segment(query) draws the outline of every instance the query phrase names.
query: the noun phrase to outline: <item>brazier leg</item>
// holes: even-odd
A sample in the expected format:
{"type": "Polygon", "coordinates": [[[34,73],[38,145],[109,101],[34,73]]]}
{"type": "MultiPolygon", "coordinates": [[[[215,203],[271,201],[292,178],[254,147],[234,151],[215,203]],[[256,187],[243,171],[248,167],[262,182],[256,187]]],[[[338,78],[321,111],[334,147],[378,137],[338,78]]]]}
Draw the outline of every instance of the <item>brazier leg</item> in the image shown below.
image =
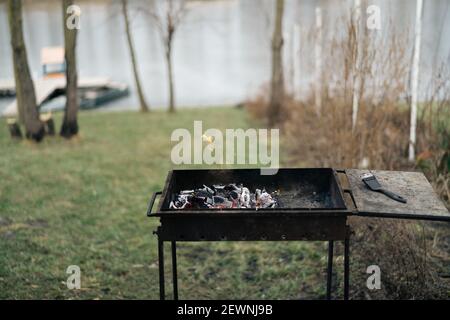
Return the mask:
{"type": "Polygon", "coordinates": [[[327,285],[326,298],[327,300],[331,300],[331,294],[332,278],[333,258],[334,245],[334,241],[332,240],[328,242],[328,259],[327,264],[328,262],[327,271],[327,285]]]}
{"type": "Polygon", "coordinates": [[[348,300],[349,298],[349,250],[350,252],[349,243],[349,233],[348,231],[345,239],[344,242],[344,300],[348,300]]]}
{"type": "Polygon", "coordinates": [[[165,288],[164,269],[164,244],[158,235],[158,247],[159,267],[159,275],[160,295],[160,300],[165,300],[165,288]]]}
{"type": "Polygon", "coordinates": [[[174,300],[178,300],[178,292],[177,273],[177,268],[176,249],[176,241],[172,241],[171,243],[172,251],[172,264],[173,284],[173,292],[174,300]]]}

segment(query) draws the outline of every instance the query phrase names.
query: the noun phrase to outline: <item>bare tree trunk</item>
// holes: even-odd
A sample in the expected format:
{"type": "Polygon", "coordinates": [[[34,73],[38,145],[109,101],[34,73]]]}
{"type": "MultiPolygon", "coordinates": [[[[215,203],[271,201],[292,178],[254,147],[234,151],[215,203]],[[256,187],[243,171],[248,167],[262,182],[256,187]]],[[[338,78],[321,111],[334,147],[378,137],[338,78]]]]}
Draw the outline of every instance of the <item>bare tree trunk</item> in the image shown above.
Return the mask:
{"type": "Polygon", "coordinates": [[[272,41],[272,66],[271,85],[270,102],[268,110],[269,125],[272,126],[280,120],[280,112],[285,92],[284,85],[283,65],[282,56],[283,39],[282,32],[284,0],[276,0],[276,6],[275,23],[272,41]]]}
{"type": "Polygon", "coordinates": [[[64,32],[65,50],[66,72],[66,103],[63,121],[60,132],[60,135],[67,138],[70,138],[78,133],[77,113],[78,109],[77,82],[76,51],[76,44],[77,30],[76,28],[70,29],[66,26],[67,10],[68,7],[73,4],[73,0],[64,0],[62,8],[63,12],[63,22],[64,32]]]}
{"type": "Polygon", "coordinates": [[[175,107],[174,86],[173,74],[172,65],[172,39],[169,39],[167,45],[166,52],[167,70],[168,74],[169,94],[169,112],[175,112],[175,107]]]}
{"type": "Polygon", "coordinates": [[[418,93],[419,77],[420,57],[421,37],[423,9],[423,0],[416,0],[416,11],[415,34],[415,43],[414,48],[413,63],[411,73],[411,104],[410,127],[410,136],[408,154],[408,160],[413,163],[415,159],[416,137],[417,115],[418,93]]]}
{"type": "Polygon", "coordinates": [[[21,0],[8,0],[8,14],[11,37],[11,44],[13,56],[15,84],[16,88],[16,96],[19,118],[20,122],[24,124],[27,138],[39,141],[44,137],[45,132],[43,124],[39,119],[39,112],[37,108],[35,91],[28,64],[26,48],[23,36],[22,21],[22,6],[21,0]]]}
{"type": "Polygon", "coordinates": [[[130,28],[128,13],[128,0],[122,0],[122,11],[124,18],[125,24],[125,28],[127,39],[130,54],[133,70],[134,77],[138,95],[140,104],[140,109],[143,113],[149,111],[149,107],[146,101],[143,93],[139,76],[138,72],[137,63],[134,46],[131,33],[130,28]]]}

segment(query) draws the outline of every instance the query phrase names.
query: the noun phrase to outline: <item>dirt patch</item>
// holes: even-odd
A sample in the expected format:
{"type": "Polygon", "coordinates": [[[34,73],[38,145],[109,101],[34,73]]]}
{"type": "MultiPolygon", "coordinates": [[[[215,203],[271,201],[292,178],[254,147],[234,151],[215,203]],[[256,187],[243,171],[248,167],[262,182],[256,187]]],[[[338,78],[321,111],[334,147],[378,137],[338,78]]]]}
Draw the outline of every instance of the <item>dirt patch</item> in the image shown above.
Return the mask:
{"type": "Polygon", "coordinates": [[[12,224],[13,222],[10,218],[4,217],[0,217],[0,227],[8,226],[12,224]]]}
{"type": "Polygon", "coordinates": [[[47,228],[49,225],[47,220],[43,219],[28,219],[26,222],[29,226],[37,228],[47,228]]]}

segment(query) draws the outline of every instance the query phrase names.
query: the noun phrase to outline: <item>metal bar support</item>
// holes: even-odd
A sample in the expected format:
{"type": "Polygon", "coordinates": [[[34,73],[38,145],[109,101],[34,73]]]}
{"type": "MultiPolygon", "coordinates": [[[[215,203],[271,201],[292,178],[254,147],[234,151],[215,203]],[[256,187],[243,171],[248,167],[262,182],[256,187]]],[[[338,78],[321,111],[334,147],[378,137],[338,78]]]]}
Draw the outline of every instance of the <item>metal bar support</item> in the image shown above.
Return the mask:
{"type": "Polygon", "coordinates": [[[178,290],[177,271],[177,267],[176,248],[176,241],[171,241],[172,257],[172,265],[173,285],[173,292],[174,300],[178,300],[178,290]]]}
{"type": "Polygon", "coordinates": [[[332,279],[333,259],[334,245],[334,241],[332,240],[328,242],[328,258],[327,265],[328,263],[327,270],[327,285],[326,298],[327,300],[331,300],[331,295],[332,279]]]}

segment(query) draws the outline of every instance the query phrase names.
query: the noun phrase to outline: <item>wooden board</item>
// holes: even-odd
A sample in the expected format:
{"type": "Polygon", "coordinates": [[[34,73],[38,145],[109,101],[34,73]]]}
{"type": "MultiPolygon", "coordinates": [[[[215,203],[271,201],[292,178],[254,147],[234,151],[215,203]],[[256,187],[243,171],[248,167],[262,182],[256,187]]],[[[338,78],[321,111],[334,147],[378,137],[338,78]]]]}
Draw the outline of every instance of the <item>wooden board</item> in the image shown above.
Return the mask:
{"type": "Polygon", "coordinates": [[[439,198],[422,172],[387,171],[349,169],[346,172],[357,208],[357,214],[363,216],[368,216],[412,219],[429,220],[450,221],[450,213],[439,198]],[[362,182],[361,175],[369,172],[374,174],[382,186],[388,190],[398,194],[407,199],[407,203],[405,204],[395,201],[381,193],[372,191],[362,182]]]}
{"type": "Polygon", "coordinates": [[[15,91],[15,83],[13,79],[0,79],[0,90],[6,90],[15,91]]]}

